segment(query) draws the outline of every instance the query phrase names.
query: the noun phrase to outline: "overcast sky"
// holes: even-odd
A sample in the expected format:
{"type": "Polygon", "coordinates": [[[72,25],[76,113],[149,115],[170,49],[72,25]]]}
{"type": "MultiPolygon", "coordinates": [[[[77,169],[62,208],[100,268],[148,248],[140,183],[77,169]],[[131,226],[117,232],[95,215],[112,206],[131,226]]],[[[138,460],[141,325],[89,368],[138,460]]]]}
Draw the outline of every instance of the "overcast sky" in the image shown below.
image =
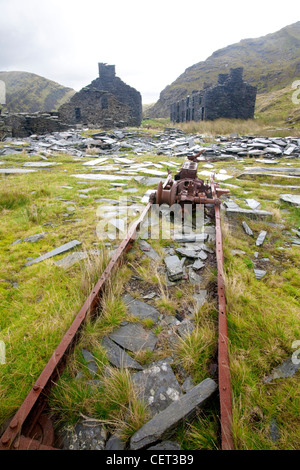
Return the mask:
{"type": "Polygon", "coordinates": [[[121,79],[141,92],[144,103],[155,102],[164,88],[171,83],[188,67],[207,58],[216,50],[246,38],[256,38],[276,31],[299,20],[299,0],[287,0],[280,2],[265,0],[252,0],[247,2],[240,0],[107,0],[0,0],[0,71],[23,71],[35,73],[77,90],[90,83],[98,74],[98,61],[116,65],[116,73],[121,79]]]}

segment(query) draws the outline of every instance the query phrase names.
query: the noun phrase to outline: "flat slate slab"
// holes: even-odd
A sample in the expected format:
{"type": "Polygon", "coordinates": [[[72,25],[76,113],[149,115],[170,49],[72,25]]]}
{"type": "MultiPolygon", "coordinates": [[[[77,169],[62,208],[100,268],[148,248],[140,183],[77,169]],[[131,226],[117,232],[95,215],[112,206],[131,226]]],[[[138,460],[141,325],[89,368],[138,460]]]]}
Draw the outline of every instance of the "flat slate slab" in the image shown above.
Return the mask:
{"type": "Polygon", "coordinates": [[[209,233],[196,233],[198,234],[184,235],[175,235],[174,240],[179,243],[184,243],[205,242],[209,237],[209,233]]]}
{"type": "Polygon", "coordinates": [[[185,338],[187,336],[191,335],[191,334],[195,328],[195,326],[194,322],[189,319],[184,319],[180,324],[178,327],[177,332],[182,338],[185,338]]]}
{"type": "Polygon", "coordinates": [[[266,172],[266,173],[274,171],[276,172],[291,173],[300,173],[300,168],[295,168],[277,167],[245,167],[246,172],[247,171],[260,172],[266,172]]]}
{"type": "Polygon", "coordinates": [[[245,215],[251,218],[261,218],[272,217],[273,213],[268,211],[262,210],[255,210],[239,208],[240,209],[227,209],[226,211],[226,215],[230,217],[231,216],[235,217],[241,215],[245,215]]]}
{"type": "Polygon", "coordinates": [[[242,224],[244,230],[247,235],[252,236],[254,235],[252,230],[251,229],[245,221],[243,221],[242,224]]]}
{"type": "Polygon", "coordinates": [[[170,281],[176,281],[182,279],[183,273],[183,268],[182,263],[178,257],[178,256],[174,255],[173,256],[169,256],[164,259],[165,265],[166,263],[167,274],[170,281]]]}
{"type": "Polygon", "coordinates": [[[291,377],[299,370],[300,366],[300,362],[298,361],[293,361],[293,358],[289,358],[277,367],[272,371],[271,375],[264,379],[264,383],[268,383],[276,379],[291,377]],[[298,364],[295,362],[299,362],[298,364]]]}
{"type": "Polygon", "coordinates": [[[49,167],[59,165],[63,164],[62,163],[50,162],[46,162],[42,161],[44,162],[27,162],[23,164],[23,167],[38,167],[36,168],[43,167],[49,167]]]}
{"type": "Polygon", "coordinates": [[[299,195],[284,194],[280,196],[280,200],[281,200],[285,202],[289,203],[293,205],[300,205],[300,195],[299,195]]]}
{"type": "Polygon", "coordinates": [[[113,341],[106,336],[102,341],[102,345],[106,350],[108,359],[110,363],[116,367],[121,368],[125,368],[139,370],[143,370],[142,366],[130,356],[120,347],[113,341]]]}
{"type": "Polygon", "coordinates": [[[257,240],[256,241],[256,246],[261,246],[263,243],[267,234],[267,232],[265,231],[261,231],[258,236],[257,240]]]}
{"type": "Polygon", "coordinates": [[[140,240],[139,242],[139,246],[142,251],[149,257],[155,261],[160,261],[160,259],[161,259],[159,255],[152,247],[149,243],[144,240],[140,240]]]}
{"type": "Polygon", "coordinates": [[[138,352],[141,350],[148,350],[153,351],[156,345],[158,338],[151,331],[147,331],[138,323],[129,323],[121,327],[109,335],[109,338],[122,347],[130,351],[134,352],[138,352]]]}
{"type": "Polygon", "coordinates": [[[159,312],[157,309],[150,305],[146,303],[133,298],[131,295],[127,294],[126,295],[122,297],[122,298],[129,310],[130,314],[142,320],[146,319],[150,319],[154,321],[155,324],[158,320],[159,316],[159,312]]]}
{"type": "Polygon", "coordinates": [[[192,418],[196,414],[197,410],[202,409],[206,404],[208,400],[217,390],[217,385],[212,379],[208,378],[190,390],[187,394],[183,395],[180,399],[171,404],[164,410],[156,415],[133,435],[130,442],[130,450],[138,450],[151,445],[171,435],[174,431],[182,422],[192,418]]]}
{"type": "Polygon", "coordinates": [[[254,270],[254,271],[256,279],[260,280],[261,279],[265,276],[267,272],[263,270],[255,269],[254,270]]]}
{"type": "Polygon", "coordinates": [[[95,425],[94,421],[90,422],[83,422],[76,425],[74,430],[67,429],[63,436],[63,450],[105,450],[105,443],[107,436],[105,429],[102,425],[95,425]]]}
{"type": "Polygon", "coordinates": [[[14,173],[18,174],[36,172],[37,170],[28,169],[10,168],[9,169],[5,168],[1,168],[0,171],[0,173],[9,174],[14,174],[14,173]]]}
{"type": "Polygon", "coordinates": [[[25,267],[30,266],[55,256],[63,253],[70,250],[79,245],[81,245],[81,242],[75,240],[63,245],[62,246],[51,251],[35,259],[31,260],[25,264],[25,267]]]}
{"type": "Polygon", "coordinates": [[[252,210],[256,210],[260,208],[261,205],[260,202],[259,202],[254,199],[246,199],[246,201],[248,205],[252,210]]]}
{"type": "Polygon", "coordinates": [[[135,373],[132,377],[135,388],[140,399],[142,399],[148,406],[151,416],[153,416],[167,408],[170,404],[179,400],[180,396],[182,395],[181,388],[171,367],[166,361],[162,360],[152,364],[141,372],[135,373]]]}
{"type": "Polygon", "coordinates": [[[67,269],[74,265],[76,263],[82,260],[87,258],[88,255],[87,252],[75,252],[65,257],[58,261],[54,262],[55,265],[64,269],[67,269]]]}
{"type": "Polygon", "coordinates": [[[177,247],[176,252],[185,257],[196,259],[206,260],[207,258],[207,256],[205,252],[201,250],[201,251],[191,249],[187,248],[178,248],[177,247]]]}
{"type": "MultiPolygon", "coordinates": [[[[123,180],[129,180],[132,178],[128,176],[118,175],[113,175],[99,174],[95,174],[89,173],[91,174],[85,174],[69,175],[80,179],[91,180],[106,180],[110,181],[123,180]]],[[[34,171],[36,170],[32,170],[30,171],[34,171]]]]}

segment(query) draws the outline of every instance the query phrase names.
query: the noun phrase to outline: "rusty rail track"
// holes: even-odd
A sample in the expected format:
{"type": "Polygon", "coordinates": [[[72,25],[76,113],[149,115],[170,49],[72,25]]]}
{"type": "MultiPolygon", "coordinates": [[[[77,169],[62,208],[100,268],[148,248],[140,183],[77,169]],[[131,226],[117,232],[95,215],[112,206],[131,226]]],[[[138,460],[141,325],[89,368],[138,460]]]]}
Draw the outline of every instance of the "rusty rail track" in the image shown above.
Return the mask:
{"type": "MultiPolygon", "coordinates": [[[[56,383],[65,367],[68,356],[74,347],[79,336],[80,331],[88,316],[94,314],[99,304],[103,290],[114,269],[122,260],[123,255],[130,250],[134,242],[139,226],[145,218],[152,204],[149,202],[137,221],[133,224],[100,278],[58,346],[17,412],[10,422],[0,440],[0,450],[59,450],[54,445],[54,432],[51,420],[44,412],[47,405],[47,399],[51,389],[56,383]]],[[[223,450],[234,450],[232,434],[232,406],[229,359],[228,354],[228,339],[225,292],[223,254],[220,209],[219,205],[215,203],[216,239],[216,251],[218,274],[219,332],[218,343],[218,376],[220,401],[221,441],[223,450]]],[[[212,178],[210,184],[212,197],[215,201],[222,192],[212,178]]],[[[204,198],[200,203],[206,203],[204,198]]],[[[209,198],[208,203],[213,202],[209,198]]]]}

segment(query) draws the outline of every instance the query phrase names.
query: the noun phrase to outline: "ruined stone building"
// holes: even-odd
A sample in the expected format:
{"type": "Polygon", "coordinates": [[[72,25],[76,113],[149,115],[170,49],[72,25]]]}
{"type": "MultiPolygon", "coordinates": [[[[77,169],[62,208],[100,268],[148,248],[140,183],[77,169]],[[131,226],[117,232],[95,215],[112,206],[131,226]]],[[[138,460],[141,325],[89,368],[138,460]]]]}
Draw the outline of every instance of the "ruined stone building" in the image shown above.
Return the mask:
{"type": "MultiPolygon", "coordinates": [[[[141,95],[138,91],[124,83],[120,78],[116,77],[115,72],[115,66],[99,63],[99,77],[90,84],[77,93],[66,103],[59,108],[58,112],[48,112],[50,113],[39,112],[27,114],[25,113],[14,113],[2,112],[0,107],[0,139],[7,137],[25,137],[35,134],[42,134],[63,131],[76,125],[90,127],[102,127],[106,128],[132,126],[140,126],[142,119],[142,102],[141,95]]],[[[3,88],[0,87],[0,99],[3,94],[3,88]]]]}
{"type": "Polygon", "coordinates": [[[214,120],[220,118],[225,118],[252,119],[254,115],[257,88],[243,81],[243,67],[239,68],[231,69],[229,74],[219,74],[218,83],[214,86],[210,86],[200,91],[196,91],[186,98],[171,105],[170,113],[172,122],[182,122],[193,121],[214,120]]]}
{"type": "Polygon", "coordinates": [[[120,78],[115,76],[115,66],[99,63],[99,77],[73,96],[68,103],[66,103],[59,108],[60,121],[73,125],[80,124],[90,127],[96,126],[103,127],[109,127],[140,126],[142,118],[142,103],[141,94],[136,90],[123,82],[120,78]]]}

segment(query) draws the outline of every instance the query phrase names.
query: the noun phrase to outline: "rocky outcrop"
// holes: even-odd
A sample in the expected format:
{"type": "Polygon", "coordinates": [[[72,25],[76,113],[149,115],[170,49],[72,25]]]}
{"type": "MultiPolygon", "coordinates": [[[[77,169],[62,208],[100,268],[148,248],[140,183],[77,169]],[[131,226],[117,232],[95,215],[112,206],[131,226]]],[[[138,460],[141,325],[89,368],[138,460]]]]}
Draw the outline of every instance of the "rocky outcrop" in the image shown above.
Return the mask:
{"type": "MultiPolygon", "coordinates": [[[[273,33],[259,38],[242,40],[238,43],[226,47],[215,52],[205,60],[193,65],[185,70],[177,79],[163,90],[157,103],[147,111],[147,118],[168,118],[171,104],[184,98],[188,95],[192,95],[193,91],[205,89],[209,84],[217,82],[219,73],[224,71],[228,73],[231,68],[243,67],[245,80],[252,85],[257,86],[258,94],[270,92],[270,99],[265,101],[269,104],[274,98],[270,90],[280,90],[291,85],[292,81],[291,77],[297,77],[299,73],[299,65],[300,43],[299,37],[300,21],[273,33]]],[[[287,114],[295,109],[289,93],[286,98],[285,105],[287,114]]]]}

